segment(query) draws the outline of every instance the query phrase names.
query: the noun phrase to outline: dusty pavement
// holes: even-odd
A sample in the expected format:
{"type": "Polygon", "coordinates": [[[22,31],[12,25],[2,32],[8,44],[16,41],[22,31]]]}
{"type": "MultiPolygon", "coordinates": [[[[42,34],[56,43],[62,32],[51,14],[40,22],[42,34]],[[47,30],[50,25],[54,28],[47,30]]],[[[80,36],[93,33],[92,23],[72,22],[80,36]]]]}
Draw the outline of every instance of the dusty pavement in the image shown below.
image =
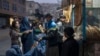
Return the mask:
{"type": "Polygon", "coordinates": [[[5,56],[5,54],[6,50],[10,48],[10,42],[11,44],[9,34],[9,29],[0,29],[0,56],[5,56]]]}

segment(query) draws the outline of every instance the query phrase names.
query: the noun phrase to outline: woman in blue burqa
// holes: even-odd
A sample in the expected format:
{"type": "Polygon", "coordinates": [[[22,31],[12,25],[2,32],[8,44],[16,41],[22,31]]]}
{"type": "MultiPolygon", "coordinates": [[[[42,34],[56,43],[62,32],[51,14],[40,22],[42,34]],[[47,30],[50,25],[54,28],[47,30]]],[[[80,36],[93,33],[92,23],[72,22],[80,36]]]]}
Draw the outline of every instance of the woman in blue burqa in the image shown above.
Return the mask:
{"type": "Polygon", "coordinates": [[[40,34],[40,36],[39,35],[38,36],[35,36],[35,34],[34,34],[34,30],[32,31],[30,24],[29,24],[30,22],[28,21],[28,18],[26,17],[24,19],[23,18],[21,22],[20,30],[22,33],[23,31],[29,30],[30,32],[29,34],[26,34],[21,37],[22,38],[22,44],[23,44],[23,52],[24,52],[25,56],[30,55],[30,56],[45,56],[46,44],[45,44],[46,43],[45,40],[39,41],[38,39],[40,39],[44,34],[40,34]],[[38,44],[35,47],[32,47],[35,43],[38,42],[38,44]],[[42,36],[40,37],[40,36],[42,36]]]}
{"type": "Polygon", "coordinates": [[[22,35],[21,39],[22,41],[23,48],[23,52],[24,54],[28,52],[31,48],[34,42],[33,36],[33,32],[31,28],[30,24],[27,17],[24,17],[21,22],[20,29],[21,32],[23,32],[28,30],[31,31],[27,34],[22,35]]]}

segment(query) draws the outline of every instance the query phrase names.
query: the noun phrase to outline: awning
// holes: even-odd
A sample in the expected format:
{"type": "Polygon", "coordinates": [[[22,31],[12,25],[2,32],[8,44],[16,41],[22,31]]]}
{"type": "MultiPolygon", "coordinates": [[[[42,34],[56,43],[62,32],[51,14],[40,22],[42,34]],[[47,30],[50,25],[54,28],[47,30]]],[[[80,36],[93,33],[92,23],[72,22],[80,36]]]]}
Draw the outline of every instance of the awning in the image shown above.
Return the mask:
{"type": "Polygon", "coordinates": [[[70,5],[75,5],[74,11],[75,15],[74,18],[75,16],[75,25],[77,26],[81,24],[82,18],[82,0],[62,0],[62,9],[64,10],[71,11],[68,13],[67,11],[67,14],[65,14],[67,17],[67,19],[71,19],[71,13],[72,9],[70,9],[70,5]]]}
{"type": "Polygon", "coordinates": [[[75,4],[74,5],[81,2],[81,0],[62,0],[62,8],[64,8],[70,6],[71,4],[75,4]]]}

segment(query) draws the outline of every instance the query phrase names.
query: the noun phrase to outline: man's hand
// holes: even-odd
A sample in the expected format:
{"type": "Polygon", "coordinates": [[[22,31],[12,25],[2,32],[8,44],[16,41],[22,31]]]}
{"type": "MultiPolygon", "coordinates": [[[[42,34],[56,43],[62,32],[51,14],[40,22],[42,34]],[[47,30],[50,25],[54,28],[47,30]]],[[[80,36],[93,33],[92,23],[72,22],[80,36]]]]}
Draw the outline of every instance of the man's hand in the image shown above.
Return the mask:
{"type": "Polygon", "coordinates": [[[29,32],[32,32],[34,30],[29,30],[29,32]]]}
{"type": "Polygon", "coordinates": [[[41,41],[42,40],[42,36],[41,39],[40,37],[38,41],[41,41]]]}
{"type": "Polygon", "coordinates": [[[38,44],[38,42],[36,42],[32,45],[31,49],[37,46],[38,44]]]}
{"type": "Polygon", "coordinates": [[[31,30],[27,30],[23,32],[23,33],[27,34],[33,31],[31,30]]]}

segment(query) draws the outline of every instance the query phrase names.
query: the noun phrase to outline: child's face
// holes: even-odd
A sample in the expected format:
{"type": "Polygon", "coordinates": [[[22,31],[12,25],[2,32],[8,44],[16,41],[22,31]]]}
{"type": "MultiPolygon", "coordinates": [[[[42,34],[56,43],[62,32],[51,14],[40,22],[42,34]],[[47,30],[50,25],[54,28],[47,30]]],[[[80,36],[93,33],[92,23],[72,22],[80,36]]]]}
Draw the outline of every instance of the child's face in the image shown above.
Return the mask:
{"type": "Polygon", "coordinates": [[[20,28],[20,25],[18,21],[16,23],[16,27],[19,28],[20,28]]]}

